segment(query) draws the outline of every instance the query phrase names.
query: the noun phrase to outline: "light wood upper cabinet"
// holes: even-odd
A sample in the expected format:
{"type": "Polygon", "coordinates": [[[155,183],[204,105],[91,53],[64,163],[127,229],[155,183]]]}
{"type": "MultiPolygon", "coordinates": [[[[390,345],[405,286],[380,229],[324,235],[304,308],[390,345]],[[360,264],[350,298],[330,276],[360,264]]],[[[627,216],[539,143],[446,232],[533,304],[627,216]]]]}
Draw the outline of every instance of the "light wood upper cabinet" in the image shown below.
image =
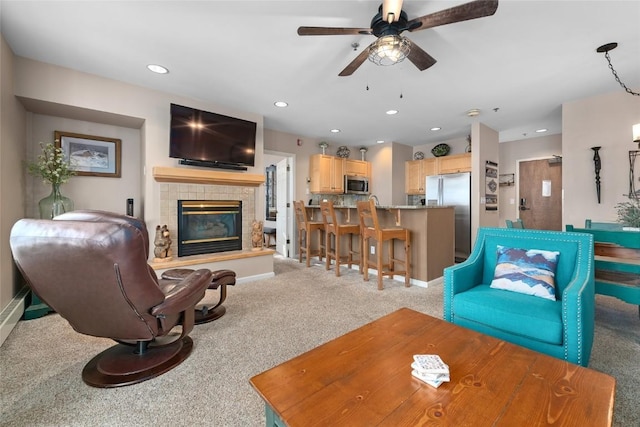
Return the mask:
{"type": "Polygon", "coordinates": [[[438,168],[438,174],[445,174],[465,172],[471,172],[471,153],[460,154],[440,157],[437,158],[438,168]]]}
{"type": "Polygon", "coordinates": [[[345,163],[344,174],[352,176],[362,176],[371,179],[371,163],[366,161],[359,160],[345,159],[345,163]]]}
{"type": "Polygon", "coordinates": [[[310,193],[330,194],[334,193],[339,194],[344,192],[344,183],[343,179],[344,173],[344,159],[327,155],[318,154],[310,156],[310,193]]]}
{"type": "Polygon", "coordinates": [[[405,162],[405,192],[408,194],[424,194],[425,190],[425,186],[426,176],[432,175],[436,174],[436,158],[431,158],[429,159],[425,159],[409,161],[405,162]]]}
{"type": "Polygon", "coordinates": [[[465,172],[471,172],[471,153],[462,154],[416,160],[409,161],[405,162],[405,192],[410,195],[423,195],[425,191],[426,176],[465,172]]]}

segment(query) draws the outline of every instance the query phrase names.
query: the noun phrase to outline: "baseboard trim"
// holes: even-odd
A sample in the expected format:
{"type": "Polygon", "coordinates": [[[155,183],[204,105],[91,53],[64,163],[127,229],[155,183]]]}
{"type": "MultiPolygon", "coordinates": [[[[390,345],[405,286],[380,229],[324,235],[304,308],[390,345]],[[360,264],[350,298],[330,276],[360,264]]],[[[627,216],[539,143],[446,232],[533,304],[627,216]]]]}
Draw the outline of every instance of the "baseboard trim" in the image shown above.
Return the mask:
{"type": "Polygon", "coordinates": [[[0,314],[0,346],[2,345],[20,319],[23,315],[25,310],[25,301],[30,290],[28,286],[24,286],[16,295],[0,314]]]}
{"type": "Polygon", "coordinates": [[[270,278],[275,276],[275,272],[271,272],[267,273],[264,273],[256,275],[243,277],[236,280],[236,284],[240,284],[270,278]]]}

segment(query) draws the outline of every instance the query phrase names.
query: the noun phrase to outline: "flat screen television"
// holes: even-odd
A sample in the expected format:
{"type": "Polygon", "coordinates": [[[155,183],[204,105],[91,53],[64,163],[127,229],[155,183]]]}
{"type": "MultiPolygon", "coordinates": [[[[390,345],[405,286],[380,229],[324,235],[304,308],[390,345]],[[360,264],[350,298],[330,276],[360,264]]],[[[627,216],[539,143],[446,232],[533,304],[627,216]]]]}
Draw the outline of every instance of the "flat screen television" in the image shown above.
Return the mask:
{"type": "Polygon", "coordinates": [[[180,159],[182,164],[231,169],[246,170],[248,166],[254,166],[255,154],[256,123],[241,119],[195,109],[171,103],[170,149],[170,157],[180,159]]]}

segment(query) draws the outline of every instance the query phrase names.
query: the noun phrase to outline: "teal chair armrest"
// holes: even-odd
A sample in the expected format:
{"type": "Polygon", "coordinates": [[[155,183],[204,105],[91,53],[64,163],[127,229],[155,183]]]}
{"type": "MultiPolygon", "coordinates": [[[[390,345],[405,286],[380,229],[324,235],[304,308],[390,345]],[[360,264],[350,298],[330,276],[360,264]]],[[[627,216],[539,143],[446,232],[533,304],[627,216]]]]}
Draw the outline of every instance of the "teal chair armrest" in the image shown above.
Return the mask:
{"type": "Polygon", "coordinates": [[[576,360],[581,366],[588,366],[594,336],[595,298],[595,285],[593,251],[593,245],[586,248],[589,253],[584,257],[577,257],[576,262],[590,264],[583,266],[577,266],[576,270],[578,274],[565,289],[562,295],[562,316],[565,327],[563,341],[566,360],[576,360]]]}
{"type": "Polygon", "coordinates": [[[445,268],[444,273],[444,281],[452,285],[444,287],[443,315],[443,319],[453,323],[453,313],[452,309],[453,297],[457,294],[468,290],[482,282],[483,264],[482,251],[480,247],[475,249],[467,260],[460,264],[445,268]]]}

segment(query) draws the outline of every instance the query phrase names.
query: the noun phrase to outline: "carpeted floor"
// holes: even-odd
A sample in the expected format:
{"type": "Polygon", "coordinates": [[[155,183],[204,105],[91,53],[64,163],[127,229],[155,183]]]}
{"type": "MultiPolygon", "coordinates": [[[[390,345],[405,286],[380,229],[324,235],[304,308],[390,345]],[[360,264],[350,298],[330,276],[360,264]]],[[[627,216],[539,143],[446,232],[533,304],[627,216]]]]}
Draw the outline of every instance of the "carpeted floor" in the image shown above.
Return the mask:
{"type": "MultiPolygon", "coordinates": [[[[275,263],[276,276],[266,280],[240,284],[229,288],[226,315],[213,323],[196,326],[191,334],[196,347],[187,361],[164,375],[137,385],[113,389],[97,389],[86,386],[81,379],[82,368],[94,355],[113,344],[111,340],[88,337],[74,332],[68,324],[56,314],[33,320],[20,322],[0,349],[0,426],[138,426],[199,424],[209,426],[264,426],[264,403],[249,384],[250,377],[401,307],[408,307],[438,317],[442,317],[442,287],[436,284],[427,289],[417,287],[405,288],[402,283],[385,280],[385,291],[377,291],[375,281],[363,282],[357,271],[345,271],[339,279],[319,265],[307,268],[293,260],[280,260],[275,263]]],[[[608,373],[617,378],[614,425],[640,427],[640,387],[640,322],[638,308],[612,298],[597,296],[595,343],[590,364],[591,368],[608,373]]]]}

